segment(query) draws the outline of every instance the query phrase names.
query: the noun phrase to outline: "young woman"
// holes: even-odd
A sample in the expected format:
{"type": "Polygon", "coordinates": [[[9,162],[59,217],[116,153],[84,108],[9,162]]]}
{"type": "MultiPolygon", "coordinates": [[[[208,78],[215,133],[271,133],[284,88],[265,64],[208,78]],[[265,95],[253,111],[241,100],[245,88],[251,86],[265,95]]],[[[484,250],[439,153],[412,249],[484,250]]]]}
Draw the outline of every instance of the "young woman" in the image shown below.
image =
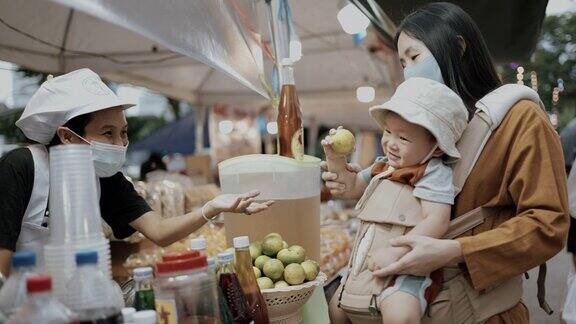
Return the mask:
{"type": "Polygon", "coordinates": [[[33,96],[16,124],[29,139],[38,143],[9,152],[0,161],[0,272],[8,275],[11,253],[20,250],[32,250],[42,255],[49,225],[48,201],[49,191],[49,146],[63,144],[80,144],[91,145],[93,161],[100,188],[100,208],[102,217],[111,227],[116,237],[125,238],[137,230],[158,245],[165,246],[185,237],[223,211],[250,214],[265,210],[273,202],[257,203],[253,200],[260,194],[256,191],[238,195],[221,195],[204,205],[200,212],[193,212],[182,216],[165,219],[151,209],[144,199],[137,194],[133,186],[119,171],[123,164],[128,143],[127,126],[124,110],[134,105],[119,98],[90,69],[82,69],[45,81],[33,96]]]}
{"type": "MultiPolygon", "coordinates": [[[[510,102],[508,112],[485,146],[455,203],[452,216],[457,217],[480,206],[498,208],[498,213],[478,227],[453,240],[408,235],[395,240],[392,245],[409,247],[411,251],[399,260],[374,274],[380,276],[399,274],[424,275],[440,268],[450,268],[445,274],[443,291],[430,306],[429,315],[422,319],[422,323],[529,323],[529,314],[521,299],[522,294],[521,275],[549,259],[562,249],[567,235],[569,217],[564,166],[561,146],[558,135],[550,124],[546,113],[534,101],[524,100],[510,88],[502,88],[486,45],[476,24],[460,7],[449,3],[433,3],[424,6],[406,17],[398,28],[396,38],[397,51],[406,77],[425,77],[444,83],[459,94],[468,107],[470,116],[474,115],[476,102],[488,95],[502,102],[510,102]]],[[[333,194],[347,196],[347,189],[334,173],[324,172],[323,178],[333,194]]],[[[357,166],[348,166],[350,173],[360,172],[357,166]]],[[[348,319],[332,317],[333,322],[342,322],[348,319]]],[[[330,307],[337,307],[338,301],[335,297],[330,307]]]]}

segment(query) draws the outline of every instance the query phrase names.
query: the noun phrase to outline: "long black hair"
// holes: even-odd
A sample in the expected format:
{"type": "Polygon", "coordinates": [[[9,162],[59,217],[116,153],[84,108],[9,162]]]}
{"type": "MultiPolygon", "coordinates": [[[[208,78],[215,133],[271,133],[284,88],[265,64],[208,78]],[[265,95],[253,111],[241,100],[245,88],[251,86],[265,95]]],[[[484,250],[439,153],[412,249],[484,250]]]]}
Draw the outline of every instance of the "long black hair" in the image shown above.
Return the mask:
{"type": "Polygon", "coordinates": [[[398,27],[395,39],[396,48],[399,36],[403,32],[409,36],[423,42],[437,61],[440,67],[445,84],[458,94],[467,106],[472,118],[475,103],[484,96],[501,85],[488,48],[477,25],[465,11],[455,4],[444,2],[426,4],[405,17],[398,27]],[[460,36],[466,44],[464,51],[462,46],[460,36]]]}

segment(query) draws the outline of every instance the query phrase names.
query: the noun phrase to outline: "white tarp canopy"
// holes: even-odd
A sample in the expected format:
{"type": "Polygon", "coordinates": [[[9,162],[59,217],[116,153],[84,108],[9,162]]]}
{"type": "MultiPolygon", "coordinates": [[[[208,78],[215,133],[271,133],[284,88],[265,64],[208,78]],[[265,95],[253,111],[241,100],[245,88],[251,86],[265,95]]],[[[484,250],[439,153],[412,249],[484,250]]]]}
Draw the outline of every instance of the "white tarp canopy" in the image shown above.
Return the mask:
{"type": "MultiPolygon", "coordinates": [[[[270,41],[265,21],[264,1],[240,0],[168,0],[159,2],[154,0],[36,0],[22,1],[0,0],[0,60],[12,62],[31,69],[48,72],[65,72],[84,67],[90,67],[109,80],[143,86],[196,105],[210,105],[214,103],[225,103],[241,107],[258,109],[267,102],[261,80],[266,51],[262,51],[258,31],[262,32],[262,44],[270,41]]],[[[323,124],[334,125],[346,121],[347,125],[362,127],[375,127],[366,112],[369,105],[358,102],[355,95],[356,87],[368,83],[376,88],[377,102],[389,97],[391,79],[388,64],[377,58],[372,58],[365,48],[353,44],[351,36],[343,32],[336,19],[338,9],[336,0],[291,0],[292,14],[303,46],[303,58],[296,65],[296,81],[305,117],[314,119],[323,124]]]]}

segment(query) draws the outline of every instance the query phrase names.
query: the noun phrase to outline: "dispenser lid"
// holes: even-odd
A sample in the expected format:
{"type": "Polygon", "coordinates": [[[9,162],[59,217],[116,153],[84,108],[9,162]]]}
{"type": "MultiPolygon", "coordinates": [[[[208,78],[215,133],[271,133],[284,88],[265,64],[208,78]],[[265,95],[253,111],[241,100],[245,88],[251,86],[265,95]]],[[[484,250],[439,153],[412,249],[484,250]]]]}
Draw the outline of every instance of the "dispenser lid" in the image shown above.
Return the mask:
{"type": "Polygon", "coordinates": [[[298,160],[278,155],[262,154],[253,154],[251,155],[246,155],[233,158],[220,162],[218,166],[220,174],[223,175],[232,173],[236,174],[241,173],[253,173],[268,169],[278,172],[289,172],[298,170],[304,168],[318,168],[321,161],[320,159],[312,156],[305,155],[302,160],[298,160]]]}

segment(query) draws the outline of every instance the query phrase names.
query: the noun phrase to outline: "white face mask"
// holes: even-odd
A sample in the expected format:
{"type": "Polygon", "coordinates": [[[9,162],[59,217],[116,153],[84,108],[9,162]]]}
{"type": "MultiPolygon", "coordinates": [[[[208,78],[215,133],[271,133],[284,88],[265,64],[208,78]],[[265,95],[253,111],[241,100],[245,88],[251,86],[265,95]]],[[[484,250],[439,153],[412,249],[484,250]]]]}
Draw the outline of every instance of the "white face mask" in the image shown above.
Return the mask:
{"type": "Polygon", "coordinates": [[[103,143],[95,141],[88,141],[71,130],[67,129],[68,130],[91,146],[94,166],[95,167],[96,175],[101,178],[111,177],[120,171],[126,160],[127,145],[125,146],[116,145],[103,143]]]}
{"type": "Polygon", "coordinates": [[[124,146],[108,144],[92,141],[90,143],[92,150],[94,165],[97,177],[111,177],[120,171],[126,160],[126,156],[127,146],[124,146]]]}

